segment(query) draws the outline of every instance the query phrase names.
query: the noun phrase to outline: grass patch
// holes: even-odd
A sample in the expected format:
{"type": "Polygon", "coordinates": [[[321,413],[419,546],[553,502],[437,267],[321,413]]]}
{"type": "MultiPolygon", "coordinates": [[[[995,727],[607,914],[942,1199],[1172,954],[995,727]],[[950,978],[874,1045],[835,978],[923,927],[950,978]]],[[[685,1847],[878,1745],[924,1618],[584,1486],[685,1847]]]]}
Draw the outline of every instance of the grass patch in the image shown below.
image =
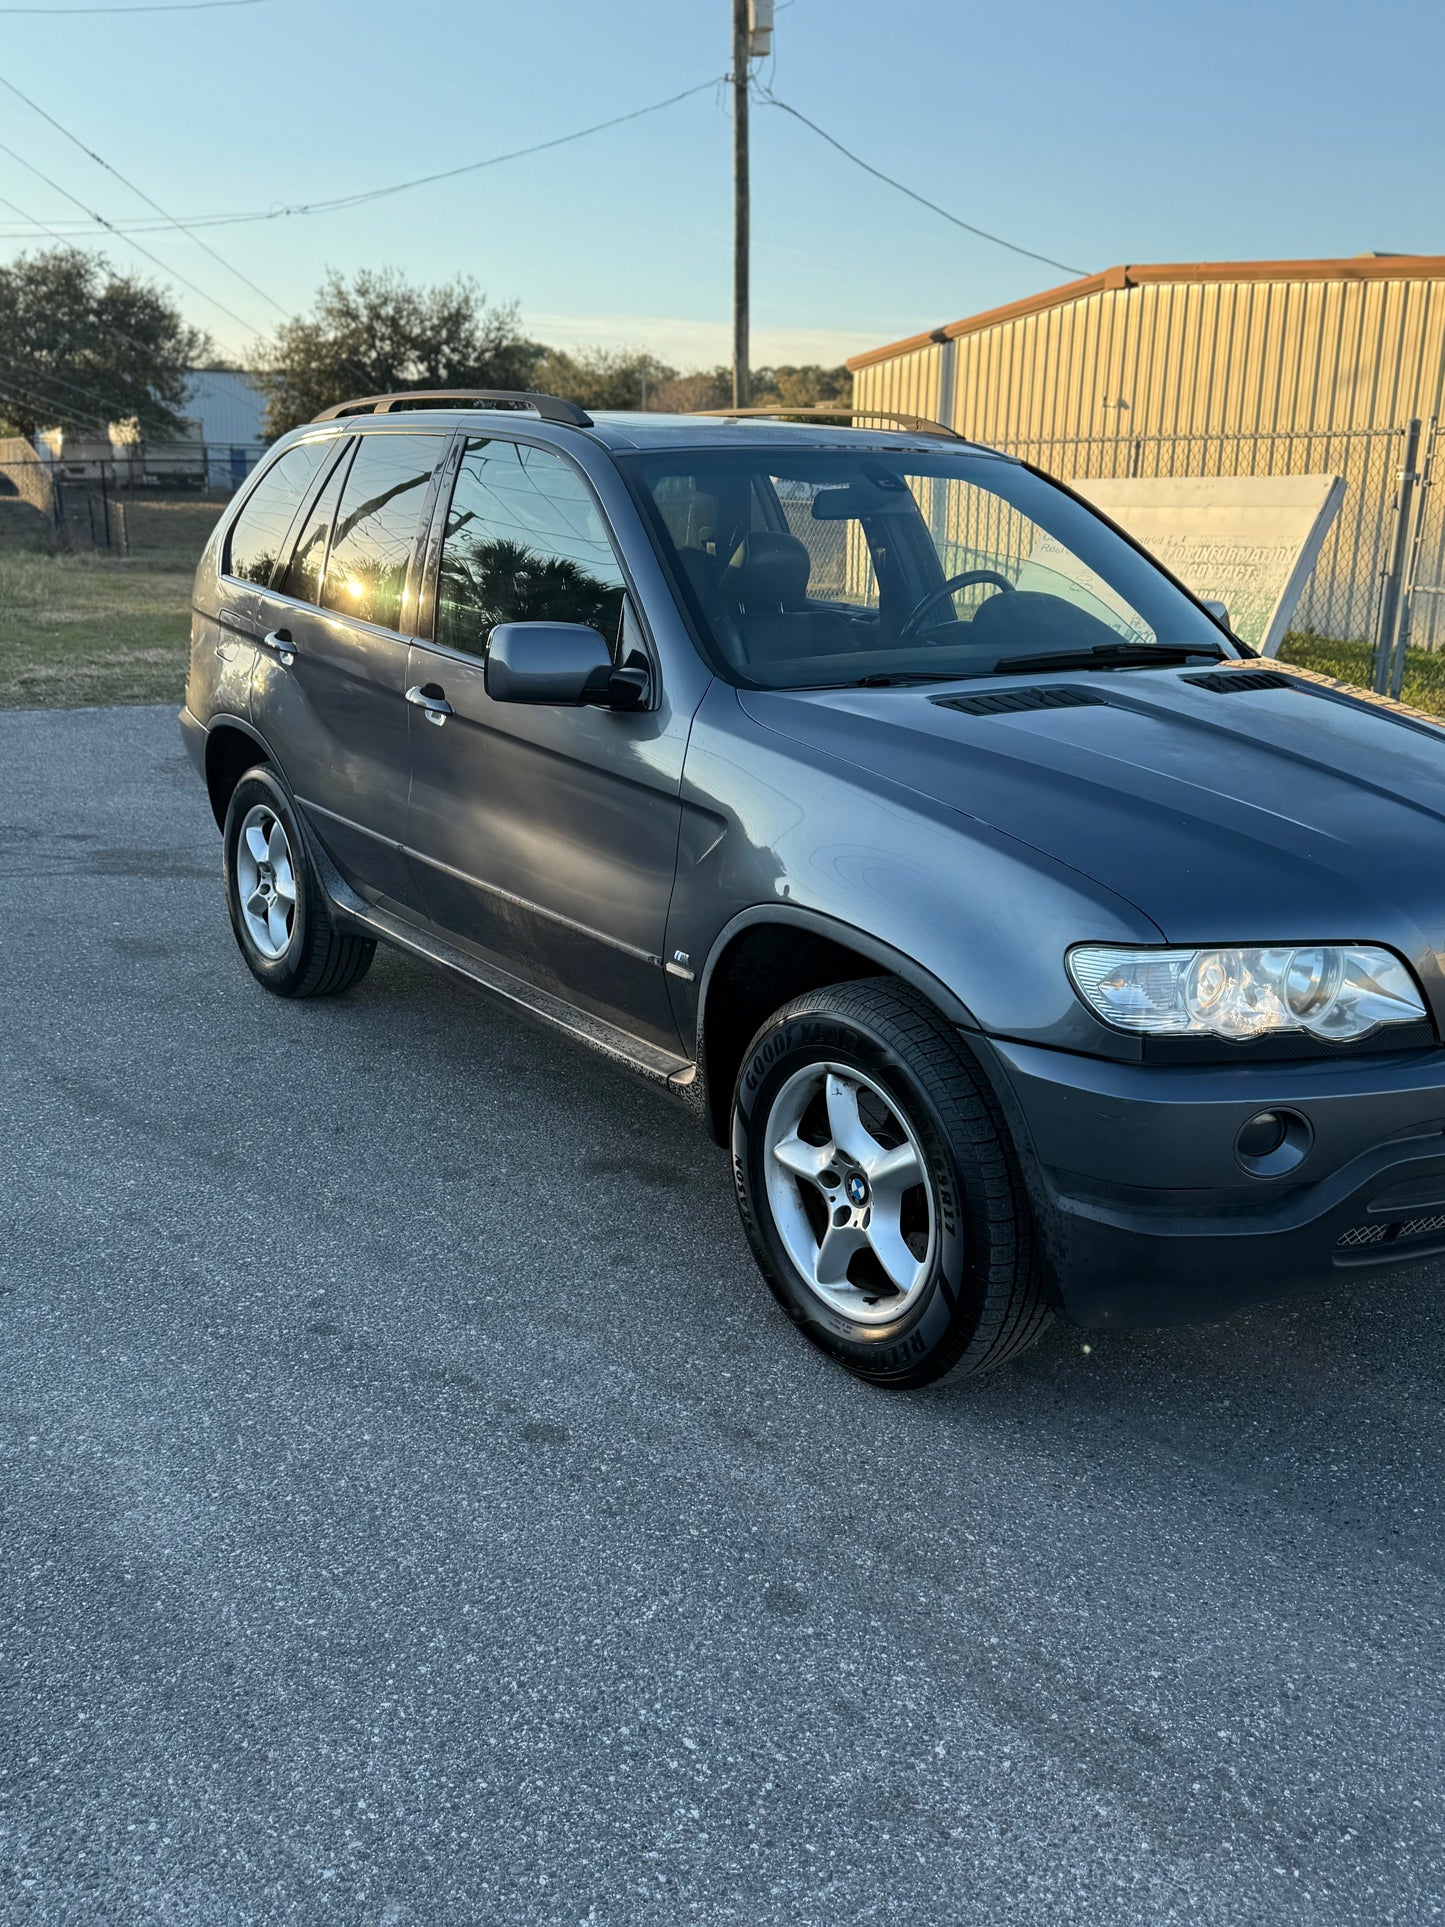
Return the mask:
{"type": "MultiPolygon", "coordinates": [[[[1290,632],[1280,647],[1278,658],[1366,689],[1370,688],[1372,646],[1364,641],[1330,639],[1311,632],[1290,632]]],[[[1401,698],[1404,704],[1437,715],[1445,715],[1445,655],[1407,648],[1401,698]]]]}
{"type": "Polygon", "coordinates": [[[65,548],[36,513],[17,501],[0,500],[0,708],[57,707],[183,701],[189,641],[191,582],[197,560],[223,503],[188,498],[138,497],[127,503],[131,553],[126,557],[65,548]]]}

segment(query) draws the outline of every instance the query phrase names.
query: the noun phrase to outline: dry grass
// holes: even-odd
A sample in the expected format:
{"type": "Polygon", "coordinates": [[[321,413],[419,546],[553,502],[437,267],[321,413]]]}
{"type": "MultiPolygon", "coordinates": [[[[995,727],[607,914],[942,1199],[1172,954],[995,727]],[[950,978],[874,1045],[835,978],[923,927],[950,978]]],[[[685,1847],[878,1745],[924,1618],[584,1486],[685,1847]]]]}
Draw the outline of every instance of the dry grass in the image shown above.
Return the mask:
{"type": "Polygon", "coordinates": [[[196,561],[222,504],[183,497],[141,497],[129,503],[131,554],[126,558],[57,548],[39,516],[16,501],[0,501],[0,707],[56,707],[182,701],[189,636],[189,595],[196,561]]]}

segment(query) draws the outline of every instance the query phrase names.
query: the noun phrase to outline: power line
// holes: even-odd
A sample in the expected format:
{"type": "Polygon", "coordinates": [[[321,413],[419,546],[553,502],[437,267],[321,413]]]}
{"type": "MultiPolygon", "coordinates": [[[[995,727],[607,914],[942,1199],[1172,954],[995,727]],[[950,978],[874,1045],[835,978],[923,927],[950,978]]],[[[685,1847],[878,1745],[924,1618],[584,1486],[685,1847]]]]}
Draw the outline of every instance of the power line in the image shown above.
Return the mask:
{"type": "Polygon", "coordinates": [[[453,178],[565,145],[582,138],[644,117],[716,86],[719,78],[714,77],[667,98],[589,126],[527,147],[385,186],[329,200],[284,207],[273,213],[288,214],[322,212],[364,204],[421,186],[453,178]]]}
{"type": "MultiPolygon", "coordinates": [[[[184,225],[188,233],[196,228],[244,224],[329,212],[364,204],[418,187],[454,178],[549,150],[641,118],[716,87],[726,76],[718,76],[632,111],[542,142],[444,170],[339,197],[236,213],[207,214],[188,217],[184,225]]],[[[125,235],[158,231],[154,223],[117,224],[101,221],[113,233],[125,235]]]]}
{"type": "MultiPolygon", "coordinates": [[[[95,404],[102,413],[96,419],[113,420],[121,418],[121,405],[112,397],[108,398],[94,388],[82,385],[70,377],[30,364],[28,385],[31,389],[52,388],[65,389],[95,404]]],[[[8,380],[21,379],[9,363],[0,364],[8,380]]]]}
{"type": "Polygon", "coordinates": [[[35,175],[54,191],[80,208],[103,228],[129,241],[130,245],[170,278],[181,283],[251,333],[260,334],[264,332],[185,276],[170,267],[133,237],[128,235],[101,216],[37,167],[4,143],[0,143],[0,150],[35,175]]]}
{"type": "MultiPolygon", "coordinates": [[[[100,412],[93,419],[106,423],[119,418],[119,406],[113,397],[108,398],[95,389],[81,384],[52,370],[32,366],[29,399],[32,403],[38,402],[38,395],[33,390],[37,388],[62,388],[95,404],[100,412]]],[[[0,376],[13,383],[20,379],[9,362],[0,362],[0,376]]],[[[115,339],[124,342],[128,341],[127,337],[115,335],[115,339]]],[[[55,407],[53,398],[43,405],[55,407]]]]}
{"type": "Polygon", "coordinates": [[[83,6],[62,7],[10,6],[0,7],[0,15],[26,15],[51,17],[212,10],[269,3],[269,0],[158,0],[157,4],[142,4],[122,6],[83,6]]]}
{"type": "MultiPolygon", "coordinates": [[[[0,196],[0,206],[8,207],[19,216],[56,240],[64,247],[70,247],[69,239],[4,196],[0,196]]],[[[115,340],[146,356],[154,352],[154,344],[144,344],[112,327],[111,332],[115,340]]]]}
{"type": "Polygon", "coordinates": [[[868,163],[804,114],[778,97],[769,89],[758,85],[755,90],[761,100],[798,120],[861,169],[958,227],[976,236],[1027,258],[1038,261],[1074,276],[1082,276],[1088,272],[1014,243],[964,220],[868,163]]]}
{"type": "MultiPolygon", "coordinates": [[[[0,205],[9,208],[12,212],[50,236],[64,246],[71,244],[67,236],[58,233],[55,229],[6,197],[0,195],[0,205]]],[[[138,341],[133,337],[112,328],[112,334],[116,340],[132,348],[142,355],[148,356],[154,352],[154,343],[149,346],[138,341]]],[[[364,379],[367,373],[350,355],[343,355],[342,360],[364,379]]],[[[54,377],[63,385],[67,385],[62,377],[54,377]]],[[[93,399],[101,400],[93,391],[89,391],[93,399]]],[[[7,153],[11,151],[7,148],[2,149],[7,153]]]]}
{"type": "MultiPolygon", "coordinates": [[[[0,206],[8,207],[11,211],[32,224],[65,246],[70,246],[69,239],[6,197],[0,195],[0,206]]],[[[148,357],[154,351],[154,343],[148,346],[138,341],[133,337],[111,328],[114,339],[148,357]]],[[[343,360],[359,374],[364,376],[365,372],[351,356],[343,356],[343,360]]],[[[101,400],[93,391],[89,391],[93,399],[101,400]]],[[[66,386],[62,377],[54,377],[66,386]]]]}
{"type": "MultiPolygon", "coordinates": [[[[97,391],[79,384],[70,379],[47,370],[32,368],[25,385],[30,392],[30,399],[35,402],[41,389],[62,388],[94,404],[101,412],[94,419],[107,421],[119,418],[119,411],[113,401],[109,401],[97,391]]],[[[7,366],[5,378],[10,381],[25,380],[7,366]]],[[[56,403],[53,397],[45,404],[54,408],[56,403]]]]}
{"type": "MultiPolygon", "coordinates": [[[[0,402],[18,403],[28,412],[42,417],[47,411],[54,411],[56,405],[53,397],[40,396],[24,385],[16,382],[15,376],[8,376],[0,384],[0,402]]],[[[84,422],[103,428],[108,427],[106,417],[71,408],[71,413],[84,422]]]]}
{"type": "MultiPolygon", "coordinates": [[[[54,408],[53,398],[40,398],[22,387],[8,383],[0,383],[0,414],[19,410],[38,417],[54,408]],[[5,403],[10,404],[10,411],[5,410],[5,403]]],[[[75,414],[88,424],[100,426],[100,417],[81,416],[81,411],[75,410],[75,414]]],[[[36,460],[44,459],[37,454],[36,460]]]]}
{"type": "Polygon", "coordinates": [[[92,149],[4,75],[0,75],[0,84],[22,101],[95,163],[111,175],[164,218],[167,223],[192,240],[221,265],[284,316],[289,312],[285,307],[206,242],[195,235],[178,218],[173,216],[148,194],[92,149]]]}
{"type": "MultiPolygon", "coordinates": [[[[119,415],[115,399],[107,399],[95,390],[81,386],[73,381],[49,371],[43,373],[44,384],[68,389],[96,403],[102,411],[92,419],[105,429],[119,415]]],[[[0,195],[0,204],[65,244],[65,238],[5,197],[0,195]]],[[[147,357],[154,352],[155,344],[147,345],[112,327],[110,332],[113,339],[147,357]]],[[[32,393],[24,395],[14,391],[10,398],[22,400],[33,411],[55,406],[53,400],[44,399],[32,393]]],[[[12,371],[4,377],[13,382],[15,377],[12,371]]],[[[71,412],[80,417],[82,411],[73,407],[71,412]]],[[[0,371],[5,367],[0,361],[0,371]]]]}
{"type": "MultiPolygon", "coordinates": [[[[96,390],[85,388],[62,376],[48,373],[45,379],[89,398],[107,411],[103,418],[107,421],[115,417],[115,403],[100,395],[96,390]]],[[[148,346],[137,341],[132,337],[112,328],[111,333],[115,341],[132,348],[142,355],[148,356],[154,352],[154,344],[148,346]]],[[[5,206],[26,219],[34,218],[5,197],[0,196],[0,206],[5,206]]],[[[54,232],[45,228],[45,223],[36,223],[45,231],[54,232]]],[[[37,398],[30,396],[32,403],[37,398]]],[[[0,368],[4,367],[4,363],[0,361],[0,368]]],[[[9,378],[14,379],[13,372],[9,378]]]]}

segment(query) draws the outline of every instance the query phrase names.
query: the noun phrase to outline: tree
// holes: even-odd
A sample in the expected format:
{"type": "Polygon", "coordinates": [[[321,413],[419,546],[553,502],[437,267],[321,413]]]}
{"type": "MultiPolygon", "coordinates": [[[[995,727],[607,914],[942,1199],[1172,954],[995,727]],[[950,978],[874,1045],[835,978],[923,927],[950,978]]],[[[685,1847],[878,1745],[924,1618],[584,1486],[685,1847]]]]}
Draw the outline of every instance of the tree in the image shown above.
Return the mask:
{"type": "Polygon", "coordinates": [[[777,405],[784,408],[801,408],[825,404],[851,406],[853,391],[852,377],[846,367],[827,368],[814,364],[756,369],[752,373],[753,391],[756,405],[777,405]]]}
{"type": "Polygon", "coordinates": [[[598,348],[569,351],[551,348],[544,350],[532,375],[532,385],[541,391],[571,400],[586,409],[631,410],[652,406],[652,398],[661,385],[675,379],[676,371],[644,351],[598,348]]]}
{"type": "Polygon", "coordinates": [[[724,366],[715,369],[678,375],[659,383],[649,396],[648,408],[669,412],[686,413],[726,406],[731,399],[731,371],[724,366]]]}
{"type": "MultiPolygon", "coordinates": [[[[852,400],[852,378],[846,367],[828,368],[815,364],[755,368],[751,374],[754,407],[806,408],[821,404],[849,406],[852,400]]],[[[726,366],[687,374],[672,375],[649,390],[647,407],[682,413],[727,408],[732,394],[731,371],[726,366]]]]}
{"type": "Polygon", "coordinates": [[[252,355],[252,368],[269,397],[264,429],[271,438],[350,397],[431,387],[529,388],[543,350],[522,334],[515,305],[490,306],[468,277],[432,287],[416,287],[394,270],[360,271],[349,279],[330,270],[310,312],[285,321],[252,355]]]}
{"type": "Polygon", "coordinates": [[[567,556],[542,554],[520,541],[479,535],[469,540],[449,540],[442,560],[439,596],[446,624],[454,631],[468,627],[474,636],[484,635],[496,623],[547,620],[591,625],[609,637],[616,633],[622,592],[618,584],[601,579],[567,556]]]}
{"type": "Polygon", "coordinates": [[[116,273],[103,255],[65,246],[18,256],[0,269],[0,415],[10,430],[32,439],[39,430],[58,427],[101,436],[111,422],[136,421],[141,435],[163,440],[184,434],[186,378],[199,359],[211,352],[207,335],[187,325],[165,294],[137,278],[116,273]]]}

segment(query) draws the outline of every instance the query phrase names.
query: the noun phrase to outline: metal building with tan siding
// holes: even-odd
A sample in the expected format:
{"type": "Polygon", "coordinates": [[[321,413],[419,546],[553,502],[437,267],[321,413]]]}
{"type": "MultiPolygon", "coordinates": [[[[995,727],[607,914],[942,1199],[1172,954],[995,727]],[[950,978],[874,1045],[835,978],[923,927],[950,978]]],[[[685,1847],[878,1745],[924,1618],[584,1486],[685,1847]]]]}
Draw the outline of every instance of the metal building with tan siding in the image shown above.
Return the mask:
{"type": "MultiPolygon", "coordinates": [[[[852,358],[855,407],[903,411],[938,420],[971,439],[1011,450],[1066,479],[1126,475],[1336,473],[1347,479],[1346,501],[1301,604],[1298,621],[1323,633],[1373,640],[1395,528],[1399,482],[1412,420],[1420,424],[1415,471],[1428,476],[1445,389],[1445,257],[1369,255],[1342,260],[1118,267],[852,358]]],[[[1416,490],[1405,547],[1409,563],[1404,584],[1412,643],[1445,647],[1445,490],[1416,490]]]]}

